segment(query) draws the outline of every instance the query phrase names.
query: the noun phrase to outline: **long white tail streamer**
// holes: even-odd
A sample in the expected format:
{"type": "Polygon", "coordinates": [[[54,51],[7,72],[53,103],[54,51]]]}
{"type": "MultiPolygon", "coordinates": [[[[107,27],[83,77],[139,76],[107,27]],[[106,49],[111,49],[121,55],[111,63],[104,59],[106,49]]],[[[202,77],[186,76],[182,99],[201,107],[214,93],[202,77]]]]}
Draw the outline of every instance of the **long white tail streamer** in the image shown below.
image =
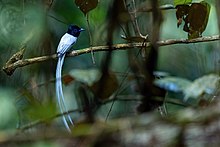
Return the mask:
{"type": "Polygon", "coordinates": [[[64,97],[63,93],[62,84],[62,80],[61,76],[62,72],[62,68],[64,61],[65,55],[67,54],[58,54],[58,59],[56,71],[56,91],[57,99],[61,114],[62,114],[62,116],[64,124],[67,129],[67,130],[71,132],[71,129],[70,129],[68,121],[73,125],[74,125],[74,124],[69,114],[68,113],[66,106],[64,97]],[[66,113],[68,114],[63,114],[66,113]]]}

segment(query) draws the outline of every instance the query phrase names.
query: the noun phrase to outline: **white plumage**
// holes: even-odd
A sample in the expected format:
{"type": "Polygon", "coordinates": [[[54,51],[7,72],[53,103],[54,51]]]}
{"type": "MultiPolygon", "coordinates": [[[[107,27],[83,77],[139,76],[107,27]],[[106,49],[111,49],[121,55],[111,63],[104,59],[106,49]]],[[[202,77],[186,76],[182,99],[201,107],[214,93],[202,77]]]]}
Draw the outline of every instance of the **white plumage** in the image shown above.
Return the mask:
{"type": "Polygon", "coordinates": [[[76,42],[78,37],[75,37],[67,33],[65,33],[62,37],[58,46],[57,50],[58,56],[60,54],[64,54],[71,48],[74,43],[75,45],[75,41],[76,42]]]}
{"type": "Polygon", "coordinates": [[[69,126],[68,121],[73,125],[73,121],[72,121],[70,116],[68,113],[67,116],[62,113],[67,112],[68,112],[67,108],[66,107],[65,101],[62,88],[62,77],[61,79],[62,72],[62,68],[64,61],[64,60],[66,53],[72,46],[77,41],[77,37],[75,37],[67,33],[65,33],[61,39],[57,49],[58,59],[58,61],[56,71],[56,91],[57,99],[60,110],[63,115],[62,117],[63,119],[64,124],[68,131],[71,131],[69,126]]]}
{"type": "Polygon", "coordinates": [[[72,125],[74,125],[72,120],[70,116],[66,107],[65,101],[62,88],[62,77],[61,79],[62,72],[62,68],[64,61],[65,56],[68,50],[76,43],[77,39],[80,34],[81,31],[84,31],[84,29],[77,27],[79,26],[73,25],[69,25],[67,32],[63,35],[57,48],[57,53],[58,59],[56,71],[56,94],[59,107],[60,111],[61,112],[64,124],[68,131],[71,132],[71,130],[69,126],[69,122],[72,125]],[[65,111],[68,114],[64,114],[65,111]]]}

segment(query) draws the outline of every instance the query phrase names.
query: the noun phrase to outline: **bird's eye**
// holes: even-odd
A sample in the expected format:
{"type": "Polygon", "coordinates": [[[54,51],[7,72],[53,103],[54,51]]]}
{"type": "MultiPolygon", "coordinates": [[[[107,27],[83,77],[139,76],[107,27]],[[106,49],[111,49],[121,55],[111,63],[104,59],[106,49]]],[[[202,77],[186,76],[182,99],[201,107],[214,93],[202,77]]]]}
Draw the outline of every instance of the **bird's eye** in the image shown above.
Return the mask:
{"type": "Polygon", "coordinates": [[[77,31],[78,33],[77,29],[72,30],[76,33],[77,31]]]}

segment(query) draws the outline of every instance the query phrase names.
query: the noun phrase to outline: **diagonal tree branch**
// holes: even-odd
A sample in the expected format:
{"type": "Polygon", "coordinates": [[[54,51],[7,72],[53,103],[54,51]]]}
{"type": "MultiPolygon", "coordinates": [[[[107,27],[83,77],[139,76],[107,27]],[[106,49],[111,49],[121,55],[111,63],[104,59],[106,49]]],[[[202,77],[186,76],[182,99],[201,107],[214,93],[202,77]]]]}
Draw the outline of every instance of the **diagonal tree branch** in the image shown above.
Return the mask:
{"type": "MultiPolygon", "coordinates": [[[[18,59],[17,61],[13,61],[12,63],[9,61],[6,62],[11,64],[7,64],[2,68],[6,73],[7,75],[11,75],[16,68],[22,67],[36,63],[38,63],[54,59],[58,58],[56,54],[52,54],[54,55],[36,57],[27,59],[18,59]]],[[[162,41],[158,41],[157,44],[160,46],[164,46],[176,44],[186,44],[203,42],[207,42],[220,40],[220,36],[219,35],[215,35],[213,36],[209,36],[193,39],[190,40],[186,39],[171,39],[162,41]]],[[[78,56],[83,54],[90,53],[92,49],[94,53],[95,52],[104,51],[109,51],[109,46],[97,46],[93,47],[90,47],[78,50],[75,50],[69,53],[68,54],[67,56],[71,57],[78,56]]],[[[111,50],[124,50],[138,48],[140,48],[144,45],[141,43],[127,43],[125,44],[116,44],[111,47],[111,50]]],[[[146,43],[146,48],[150,47],[152,45],[149,43],[150,42],[146,43]]]]}

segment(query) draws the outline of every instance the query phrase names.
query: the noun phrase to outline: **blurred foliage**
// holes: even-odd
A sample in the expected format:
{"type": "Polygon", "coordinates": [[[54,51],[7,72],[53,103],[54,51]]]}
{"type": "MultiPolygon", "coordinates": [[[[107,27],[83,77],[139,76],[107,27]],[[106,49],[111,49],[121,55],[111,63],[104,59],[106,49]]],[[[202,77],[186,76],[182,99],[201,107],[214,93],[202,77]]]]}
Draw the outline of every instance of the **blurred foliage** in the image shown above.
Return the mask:
{"type": "MultiPolygon", "coordinates": [[[[208,116],[207,111],[220,115],[216,107],[209,107],[219,96],[219,61],[220,57],[219,42],[181,44],[159,47],[156,71],[154,85],[166,90],[166,97],[157,97],[162,109],[165,109],[166,115],[160,116],[161,112],[154,108],[153,112],[137,116],[137,108],[145,96],[142,92],[148,93],[149,89],[146,88],[146,68],[145,63],[150,49],[146,48],[146,56],[140,56],[138,49],[111,52],[107,75],[102,75],[105,58],[109,54],[105,52],[94,52],[96,64],[93,64],[89,53],[71,58],[66,58],[63,70],[64,92],[68,109],[72,111],[71,115],[76,124],[73,130],[73,134],[66,133],[57,110],[54,83],[56,60],[34,64],[17,69],[12,76],[7,76],[1,69],[0,74],[0,145],[23,146],[71,146],[75,145],[88,146],[103,146],[103,142],[108,146],[135,146],[151,146],[155,144],[159,146],[182,146],[181,141],[185,141],[186,145],[193,146],[195,142],[197,146],[208,145],[208,137],[214,134],[214,128],[218,128],[218,119],[211,119],[212,113],[208,116]],[[197,136],[202,137],[202,141],[195,140],[197,136]],[[106,83],[100,82],[101,77],[105,79],[106,83]],[[133,71],[129,67],[137,69],[137,73],[133,71]],[[87,123],[94,119],[94,124],[87,123]],[[160,71],[165,72],[168,74],[160,74],[160,71]],[[88,121],[89,114],[93,117],[88,121]],[[108,119],[107,124],[102,122],[108,119]],[[205,123],[209,124],[204,129],[205,123]],[[185,137],[181,130],[185,131],[185,137]],[[187,105],[191,109],[186,109],[187,105]],[[85,138],[84,142],[81,137],[85,138]]],[[[47,0],[43,1],[31,0],[0,0],[0,66],[5,65],[6,61],[23,47],[25,48],[24,58],[54,54],[60,38],[66,30],[68,24],[73,23],[78,25],[87,30],[81,34],[73,49],[80,49],[91,46],[104,45],[109,43],[107,39],[109,30],[113,35],[112,44],[139,41],[148,41],[152,39],[152,13],[143,11],[145,7],[151,9],[151,2],[147,0],[127,0],[124,8],[116,11],[112,6],[112,1],[67,0],[63,1],[57,0],[47,0]],[[110,10],[115,10],[112,19],[117,29],[108,29],[110,16],[109,11],[113,14],[110,10]],[[125,7],[129,7],[129,11],[138,10],[135,16],[128,13],[125,7]],[[137,36],[136,27],[134,19],[136,20],[141,35],[137,36]],[[147,39],[141,37],[148,35],[147,39]],[[122,34],[126,39],[121,38],[122,34]]],[[[163,19],[159,40],[187,38],[187,33],[182,30],[184,26],[179,25],[180,29],[175,25],[178,18],[185,18],[185,16],[176,18],[176,9],[162,10],[163,19]]],[[[218,34],[216,7],[213,0],[204,1],[210,6],[209,17],[205,18],[199,31],[205,36],[209,36],[218,34]]],[[[160,5],[171,4],[178,5],[184,1],[163,0],[159,1],[160,5]]],[[[195,22],[190,21],[190,26],[195,22]]]]}
{"type": "Polygon", "coordinates": [[[180,5],[188,4],[192,3],[192,0],[174,0],[174,4],[175,6],[180,5]]]}
{"type": "Polygon", "coordinates": [[[15,129],[18,124],[17,125],[18,119],[18,114],[16,109],[17,109],[15,105],[15,93],[13,89],[6,89],[2,87],[1,86],[0,91],[1,95],[0,96],[1,101],[0,106],[1,109],[0,114],[0,131],[15,131],[15,129]]]}

